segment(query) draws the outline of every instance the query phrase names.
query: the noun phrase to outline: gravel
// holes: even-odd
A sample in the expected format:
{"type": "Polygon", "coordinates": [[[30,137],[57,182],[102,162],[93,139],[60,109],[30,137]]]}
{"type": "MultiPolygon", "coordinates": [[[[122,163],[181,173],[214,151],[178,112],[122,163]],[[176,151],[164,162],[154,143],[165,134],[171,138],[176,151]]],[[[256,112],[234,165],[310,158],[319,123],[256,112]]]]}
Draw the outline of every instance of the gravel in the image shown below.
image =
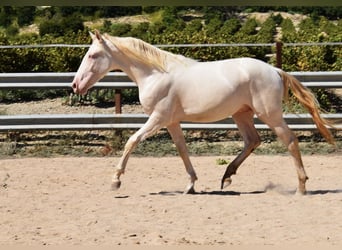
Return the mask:
{"type": "MultiPolygon", "coordinates": [[[[114,103],[111,105],[104,106],[89,104],[71,106],[66,103],[65,99],[61,98],[54,99],[49,99],[38,101],[33,101],[17,103],[0,103],[0,115],[8,115],[43,114],[104,114],[115,114],[115,108],[114,103]]],[[[143,113],[141,106],[137,104],[133,105],[122,105],[122,113],[143,113]]]]}

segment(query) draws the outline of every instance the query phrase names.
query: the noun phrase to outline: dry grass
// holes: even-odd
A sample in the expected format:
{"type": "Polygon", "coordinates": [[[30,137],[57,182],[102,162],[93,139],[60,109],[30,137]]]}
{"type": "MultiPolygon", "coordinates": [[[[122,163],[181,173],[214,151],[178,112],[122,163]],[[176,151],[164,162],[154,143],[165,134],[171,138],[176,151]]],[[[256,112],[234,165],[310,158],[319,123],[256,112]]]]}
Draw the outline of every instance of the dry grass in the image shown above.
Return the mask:
{"type": "MultiPolygon", "coordinates": [[[[13,132],[5,134],[0,134],[0,158],[17,157],[34,157],[71,156],[120,156],[125,143],[134,130],[98,131],[93,131],[38,131],[30,133],[17,132],[13,132]]],[[[243,149],[243,143],[237,132],[215,131],[184,131],[190,154],[194,156],[204,156],[213,155],[220,156],[237,154],[243,149]]],[[[178,155],[177,151],[167,131],[163,130],[156,135],[139,144],[132,155],[139,156],[152,156],[157,157],[178,155]]],[[[324,141],[319,135],[309,132],[297,132],[299,137],[301,150],[303,154],[321,154],[342,153],[342,132],[336,133],[337,147],[335,148],[324,141]]],[[[271,132],[261,131],[262,144],[255,150],[254,154],[287,154],[287,150],[277,139],[271,132]]]]}

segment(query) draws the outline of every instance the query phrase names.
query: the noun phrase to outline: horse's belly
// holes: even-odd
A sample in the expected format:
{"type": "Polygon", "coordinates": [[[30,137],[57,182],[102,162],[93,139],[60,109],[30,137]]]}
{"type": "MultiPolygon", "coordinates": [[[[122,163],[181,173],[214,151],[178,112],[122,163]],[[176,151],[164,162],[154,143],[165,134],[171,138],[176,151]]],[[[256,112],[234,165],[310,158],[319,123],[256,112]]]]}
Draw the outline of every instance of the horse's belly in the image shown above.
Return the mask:
{"type": "Polygon", "coordinates": [[[249,79],[244,70],[239,67],[233,68],[223,62],[219,62],[215,63],[202,63],[197,66],[190,69],[182,74],[175,83],[175,87],[182,109],[184,115],[183,119],[186,120],[198,122],[205,122],[221,120],[235,113],[245,105],[249,105],[251,99],[248,85],[249,79]]]}
{"type": "Polygon", "coordinates": [[[226,93],[220,91],[220,96],[214,95],[198,95],[193,98],[192,101],[187,102],[183,105],[184,119],[188,121],[201,122],[208,122],[220,120],[225,118],[233,114],[239,110],[245,103],[240,99],[228,92],[226,93]]]}
{"type": "Polygon", "coordinates": [[[182,119],[183,121],[204,122],[211,122],[221,120],[235,113],[234,109],[230,109],[226,107],[222,106],[213,109],[207,108],[205,109],[207,110],[184,110],[184,115],[182,119]]]}

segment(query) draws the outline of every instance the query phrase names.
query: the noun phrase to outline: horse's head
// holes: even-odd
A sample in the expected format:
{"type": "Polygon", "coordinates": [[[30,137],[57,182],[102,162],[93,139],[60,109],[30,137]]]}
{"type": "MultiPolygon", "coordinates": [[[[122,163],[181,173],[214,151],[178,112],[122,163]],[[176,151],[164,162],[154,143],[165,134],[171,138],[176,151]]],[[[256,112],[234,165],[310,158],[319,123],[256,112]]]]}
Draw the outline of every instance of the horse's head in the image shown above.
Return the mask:
{"type": "Polygon", "coordinates": [[[107,72],[108,72],[114,68],[112,57],[112,52],[110,48],[111,44],[97,31],[94,33],[96,34],[90,33],[93,41],[89,49],[84,57],[78,70],[74,78],[72,83],[72,87],[75,93],[83,95],[87,93],[88,89],[92,87],[95,83],[105,76],[107,72]]]}

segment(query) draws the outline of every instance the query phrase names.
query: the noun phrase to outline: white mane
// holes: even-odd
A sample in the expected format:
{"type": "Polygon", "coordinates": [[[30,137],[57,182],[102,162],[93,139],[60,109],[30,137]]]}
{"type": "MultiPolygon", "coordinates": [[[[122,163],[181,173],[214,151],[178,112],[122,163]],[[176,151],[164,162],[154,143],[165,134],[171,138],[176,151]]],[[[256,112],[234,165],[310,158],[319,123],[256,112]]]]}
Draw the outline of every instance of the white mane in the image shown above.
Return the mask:
{"type": "Polygon", "coordinates": [[[134,38],[130,37],[124,38],[111,36],[105,33],[105,37],[110,41],[120,50],[125,54],[135,59],[154,67],[158,70],[162,72],[168,72],[172,68],[177,65],[182,64],[185,66],[190,65],[196,62],[195,60],[185,57],[181,55],[177,55],[160,49],[154,46],[139,39],[134,38]]]}

